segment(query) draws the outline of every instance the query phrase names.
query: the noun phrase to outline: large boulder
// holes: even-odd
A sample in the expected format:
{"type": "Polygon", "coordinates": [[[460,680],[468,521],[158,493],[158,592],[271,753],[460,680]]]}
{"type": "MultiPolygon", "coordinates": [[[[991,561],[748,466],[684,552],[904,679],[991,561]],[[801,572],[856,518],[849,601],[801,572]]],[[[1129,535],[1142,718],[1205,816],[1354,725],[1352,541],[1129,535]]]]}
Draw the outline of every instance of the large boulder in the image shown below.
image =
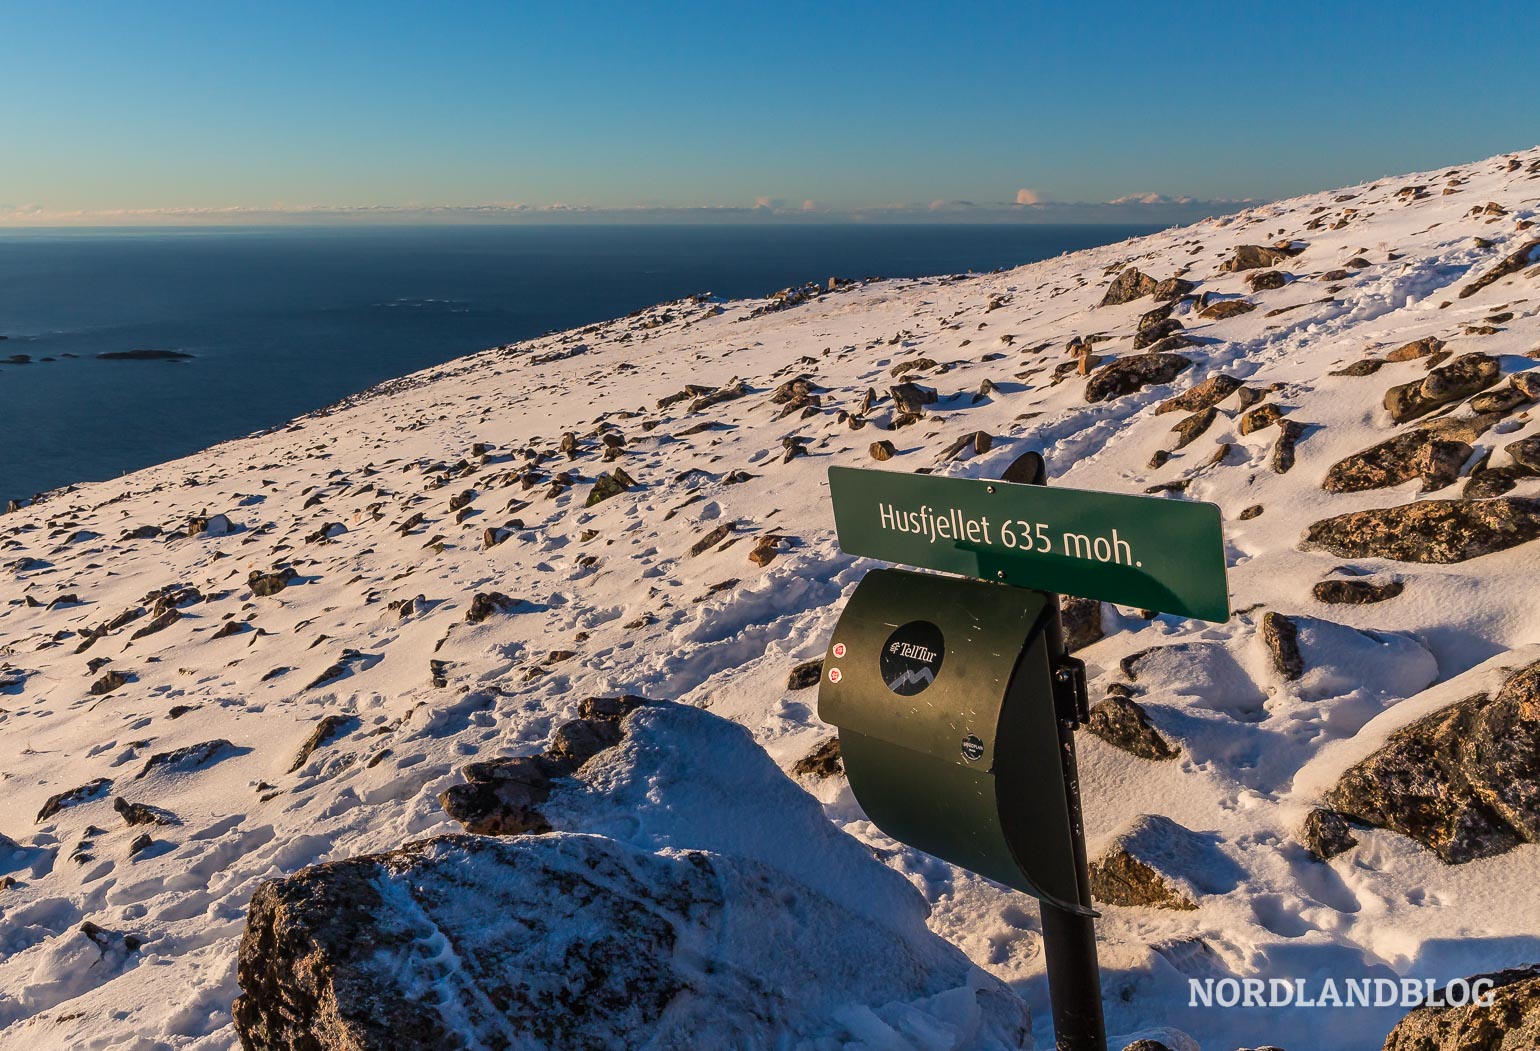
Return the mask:
{"type": "Polygon", "coordinates": [[[1145,315],[1141,318],[1136,330],[1133,346],[1136,350],[1151,349],[1181,332],[1184,326],[1180,320],[1167,316],[1154,316],[1169,313],[1169,306],[1145,315]]]}
{"type": "Polygon", "coordinates": [[[1531,1051],[1540,1046],[1540,965],[1472,977],[1466,981],[1466,988],[1485,999],[1485,991],[1492,991],[1487,1004],[1471,1003],[1460,1006],[1425,1006],[1414,1009],[1394,1028],[1385,1041],[1383,1051],[1531,1051]]]}
{"type": "MultiPolygon", "coordinates": [[[[624,717],[619,741],[594,751],[575,773],[555,781],[543,809],[554,832],[500,837],[450,835],[381,853],[318,865],[257,888],[239,954],[235,1027],[247,1050],[364,1051],[411,1047],[472,1048],[693,1047],[708,1033],[713,1046],[846,1046],[875,1034],[925,1035],[925,1047],[998,1051],[1032,1046],[1027,1006],[927,927],[925,900],[901,877],[827,822],[819,804],[788,779],[743,728],[702,710],[672,704],[642,704],[624,717]]],[[[548,756],[570,750],[553,741],[548,756]]]]}
{"type": "Polygon", "coordinates": [[[1347,558],[1379,557],[1415,563],[1452,564],[1509,548],[1540,538],[1540,500],[1517,498],[1479,500],[1427,500],[1404,505],[1348,513],[1314,523],[1306,530],[1305,547],[1318,547],[1347,558]]]}
{"type": "Polygon", "coordinates": [[[1496,358],[1478,351],[1460,356],[1447,364],[1432,369],[1425,379],[1412,381],[1392,388],[1385,394],[1384,405],[1395,422],[1400,423],[1426,414],[1439,406],[1464,399],[1495,384],[1500,377],[1500,364],[1496,358]]]}
{"type": "Polygon", "coordinates": [[[1506,276],[1516,273],[1535,262],[1540,262],[1540,239],[1535,239],[1525,244],[1507,256],[1494,267],[1462,289],[1459,294],[1459,298],[1466,298],[1506,276]]]}
{"type": "Polygon", "coordinates": [[[1356,492],[1394,486],[1415,478],[1423,478],[1423,491],[1431,491],[1452,483],[1473,450],[1472,443],[1500,418],[1497,414],[1439,421],[1407,431],[1340,460],[1330,468],[1322,484],[1326,491],[1334,493],[1356,492]]]}
{"type": "Polygon", "coordinates": [[[1198,899],[1207,894],[1228,892],[1236,887],[1243,871],[1226,855],[1221,852],[1211,835],[1195,832],[1162,815],[1143,815],[1113,839],[1088,867],[1093,899],[1110,905],[1151,907],[1184,911],[1196,910],[1198,899]]]}
{"type": "Polygon", "coordinates": [[[1494,697],[1483,693],[1459,701],[1397,730],[1379,750],[1347,770],[1328,792],[1325,804],[1348,819],[1406,834],[1432,849],[1446,863],[1456,864],[1504,853],[1521,843],[1540,843],[1540,665],[1539,661],[1510,676],[1494,697]]]}
{"type": "Polygon", "coordinates": [[[1121,271],[1110,285],[1099,305],[1104,307],[1124,304],[1153,293],[1157,287],[1157,281],[1134,268],[1128,267],[1121,271]]]}
{"type": "Polygon", "coordinates": [[[1150,353],[1142,355],[1122,357],[1093,374],[1088,381],[1085,392],[1085,400],[1092,403],[1109,400],[1137,392],[1145,387],[1169,382],[1192,364],[1191,359],[1176,354],[1164,353],[1150,353]]]}
{"type": "Polygon", "coordinates": [[[1174,411],[1194,412],[1213,407],[1242,387],[1241,381],[1224,374],[1216,374],[1181,393],[1163,401],[1156,407],[1156,414],[1162,414],[1174,411]]]}
{"type": "Polygon", "coordinates": [[[1158,301],[1165,301],[1176,300],[1193,292],[1196,287],[1194,283],[1179,277],[1171,277],[1158,282],[1151,293],[1152,298],[1158,301]]]}
{"type": "Polygon", "coordinates": [[[508,1047],[685,1047],[706,1032],[721,1046],[769,1046],[825,1037],[851,1039],[843,1018],[853,1005],[863,1005],[899,1032],[927,1009],[916,1001],[947,992],[973,1000],[951,1027],[952,1048],[1017,1047],[1030,1040],[1026,1010],[1004,987],[981,977],[970,987],[967,962],[932,936],[926,951],[880,926],[859,920],[822,895],[761,863],[690,849],[657,854],[596,836],[557,834],[504,840],[466,835],[446,836],[385,853],[320,865],[260,887],[253,898],[239,957],[240,995],[233,1013],[245,1049],[364,1049],[508,1047]],[[933,964],[950,955],[951,975],[935,974],[933,964]]]}
{"type": "Polygon", "coordinates": [[[1233,256],[1219,267],[1222,272],[1237,272],[1255,269],[1263,269],[1275,266],[1287,260],[1293,252],[1283,249],[1253,245],[1241,245],[1236,248],[1233,256]]]}
{"type": "Polygon", "coordinates": [[[1256,304],[1243,299],[1215,301],[1202,309],[1199,313],[1200,317],[1207,320],[1223,320],[1248,313],[1256,309],[1256,304]]]}

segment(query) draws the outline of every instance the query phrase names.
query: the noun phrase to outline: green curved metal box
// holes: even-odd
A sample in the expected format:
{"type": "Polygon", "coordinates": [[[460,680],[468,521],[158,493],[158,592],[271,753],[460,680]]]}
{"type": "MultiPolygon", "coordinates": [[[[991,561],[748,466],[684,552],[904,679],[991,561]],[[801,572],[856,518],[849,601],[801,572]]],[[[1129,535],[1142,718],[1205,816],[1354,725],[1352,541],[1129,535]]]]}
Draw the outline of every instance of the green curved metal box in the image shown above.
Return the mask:
{"type": "Polygon", "coordinates": [[[959,578],[880,568],[867,573],[847,604],[826,653],[819,695],[819,717],[838,727],[843,760],[852,789],[868,816],[891,837],[1073,912],[1093,916],[1078,845],[1078,799],[1072,798],[1073,754],[1055,697],[1056,675],[1073,662],[1064,657],[1056,598],[1043,592],[959,578]]]}

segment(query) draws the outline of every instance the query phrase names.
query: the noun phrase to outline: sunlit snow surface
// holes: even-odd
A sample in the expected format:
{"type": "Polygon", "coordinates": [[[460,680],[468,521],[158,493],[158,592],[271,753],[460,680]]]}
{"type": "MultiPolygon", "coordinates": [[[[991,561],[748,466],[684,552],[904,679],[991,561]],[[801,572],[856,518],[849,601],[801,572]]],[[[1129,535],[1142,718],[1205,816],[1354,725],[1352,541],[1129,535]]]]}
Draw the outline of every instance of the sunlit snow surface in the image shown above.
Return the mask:
{"type": "MultiPolygon", "coordinates": [[[[1426,334],[1499,356],[1505,373],[1536,365],[1540,282],[1521,273],[1464,300],[1456,291],[1536,233],[1516,229],[1540,198],[1534,151],[1450,169],[1468,179],[1448,196],[1444,170],[1303,198],[994,275],[869,283],[750,319],[766,301],[670,304],[641,316],[478,354],[388,385],[348,406],[0,517],[0,835],[0,872],[19,881],[0,893],[0,1046],[15,1048],[232,1047],[237,945],[253,887],[299,868],[456,830],[435,799],[471,759],[536,752],[583,697],[626,692],[693,703],[742,725],[784,770],[832,733],[816,719],[816,690],[786,691],[788,669],[822,653],[842,602],[870,564],[837,551],[824,474],[831,464],[870,465],[868,445],[889,437],[899,450],[886,469],[930,468],[953,438],[977,429],[996,436],[990,452],[939,472],[993,477],[1024,450],[1043,452],[1054,484],[1128,492],[1190,476],[1187,497],[1217,502],[1225,513],[1234,617],[1224,626],[1108,610],[1108,637],[1085,650],[1095,701],[1129,653],[1174,643],[1182,649],[1145,661],[1139,699],[1182,754],[1170,763],[1135,759],[1082,733],[1081,772],[1092,850],[1144,814],[1164,814],[1203,837],[1202,871],[1172,873],[1198,892],[1196,912],[1106,907],[1099,928],[1109,1030],[1120,1036],[1172,1025],[1211,1051],[1263,1044],[1341,1051],[1378,1047],[1400,1010],[1187,1009],[1189,977],[1454,977],[1540,960],[1537,847],[1450,868],[1408,838],[1373,831],[1329,865],[1311,861],[1297,842],[1298,823],[1339,772],[1416,716],[1499,683],[1504,670],[1540,657],[1535,544],[1451,566],[1353,562],[1405,580],[1402,596],[1371,606],[1322,606],[1310,588],[1346,560],[1298,547],[1304,528],[1325,516],[1415,500],[1419,483],[1342,496],[1320,488],[1328,466],[1392,433],[1380,401],[1386,388],[1423,375],[1425,361],[1396,362],[1365,378],[1328,373],[1426,334]],[[1123,355],[1146,300],[1099,309],[1109,266],[1126,260],[1159,280],[1185,269],[1202,291],[1247,295],[1260,309],[1215,323],[1181,312],[1196,365],[1171,384],[1091,406],[1081,377],[1050,383],[1072,337],[1111,334],[1095,351],[1123,355]],[[1277,427],[1239,436],[1232,411],[1157,470],[1146,466],[1181,415],[1154,413],[1157,402],[1221,370],[1262,389],[1307,429],[1289,474],[1269,467],[1277,427]],[[486,483],[572,430],[584,437],[604,414],[627,436],[621,466],[642,485],[585,510],[600,446],[545,464],[581,476],[563,495],[486,483]],[[835,417],[917,355],[954,366],[915,377],[942,395],[926,421],[895,431],[849,428],[835,417]],[[178,582],[205,596],[163,631],[130,642],[144,617],[77,654],[78,635],[178,582]],[[1218,266],[1238,244],[1269,244],[1289,236],[1310,246],[1281,267],[1299,280],[1258,294],[1218,266]],[[1298,617],[1306,676],[1286,684],[1273,671],[1257,630],[1266,609],[1298,617]],[[228,536],[119,540],[127,530],[223,511],[236,526],[228,536]],[[775,420],[774,387],[805,371],[822,387],[822,412],[775,420]],[[699,412],[656,404],[688,383],[718,386],[738,377],[753,393],[699,412]],[[222,738],[233,746],[200,768],[141,771],[151,755],[222,738]],[[181,824],[130,830],[110,808],[117,794],[174,812],[181,824]],[[337,712],[358,722],[288,773],[317,718],[337,712]],[[290,560],[302,577],[275,598],[250,598],[245,578],[290,560]],[[525,603],[475,626],[463,619],[473,594],[497,590],[525,603]],[[146,939],[138,952],[104,952],[76,930],[83,921],[146,939]],[[100,778],[112,787],[37,824],[45,799],[100,778]],[[430,487],[480,441],[494,454],[477,472],[430,487]],[[793,538],[766,569],[746,557],[764,531],[793,538]],[[743,540],[690,558],[694,541],[729,520],[743,540]],[[1514,313],[1492,336],[1461,333],[1499,309],[1514,313]],[[133,680],[100,698],[88,686],[113,668],[133,680]],[[517,516],[524,527],[489,549],[482,532],[517,516]],[[469,487],[476,513],[457,524],[448,500],[469,487]],[[1358,255],[1371,264],[1338,282],[1318,278],[1358,255]],[[785,436],[806,436],[810,455],[782,463],[785,436]],[[254,630],[214,639],[222,623],[251,616],[254,630]],[[386,604],[420,595],[427,601],[403,619],[386,604]],[[305,539],[334,521],[348,529],[325,544],[305,539]],[[340,660],[347,674],[312,690],[305,687],[340,660]],[[419,510],[427,520],[405,537],[394,527],[419,510]],[[429,660],[445,661],[446,688],[431,684],[429,660]],[[147,829],[154,844],[130,858],[129,843],[147,829]],[[1425,199],[1396,197],[1404,185],[1428,185],[1425,199]],[[1219,466],[1206,467],[1219,442],[1234,446],[1219,466]],[[1493,200],[1506,216],[1468,215],[1493,200]]],[[[1029,1001],[1040,1045],[1052,1046],[1035,903],[882,837],[839,779],[803,783],[838,829],[864,843],[929,901],[928,926],[1029,1001]]],[[[793,876],[837,904],[861,905],[848,870],[776,846],[782,816],[768,805],[738,831],[742,853],[796,865],[793,876]]],[[[589,801],[580,831],[625,838],[636,802],[620,796],[608,818],[589,801]]],[[[1521,409],[1478,440],[1495,451],[1540,429],[1521,409]]]]}

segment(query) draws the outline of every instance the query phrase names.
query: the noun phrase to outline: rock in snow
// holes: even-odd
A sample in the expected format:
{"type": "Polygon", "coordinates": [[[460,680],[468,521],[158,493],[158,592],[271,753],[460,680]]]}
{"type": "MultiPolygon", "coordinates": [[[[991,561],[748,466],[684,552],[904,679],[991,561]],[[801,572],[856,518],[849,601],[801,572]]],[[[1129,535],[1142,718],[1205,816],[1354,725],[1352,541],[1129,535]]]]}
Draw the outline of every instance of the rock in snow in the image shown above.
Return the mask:
{"type": "Polygon", "coordinates": [[[926,1040],[925,1047],[1006,1051],[1030,1045],[1030,1017],[1022,1001],[924,926],[925,903],[913,889],[828,824],[817,804],[781,776],[745,731],[703,711],[667,704],[641,708],[626,720],[626,742],[603,753],[605,765],[556,788],[550,803],[562,832],[506,838],[453,835],[412,843],[393,851],[319,865],[257,889],[241,944],[235,1025],[247,1050],[481,1046],[670,1048],[696,1045],[708,1033],[711,1046],[839,1045],[852,1039],[926,1040]],[[761,802],[779,813],[781,848],[765,851],[747,827],[761,802]]]}
{"type": "Polygon", "coordinates": [[[1091,891],[1096,901],[1110,905],[1157,908],[1190,911],[1199,908],[1192,899],[1196,896],[1186,883],[1165,870],[1174,862],[1179,866],[1189,853],[1197,861],[1198,851],[1190,849],[1193,833],[1172,821],[1157,815],[1146,815],[1138,820],[1131,829],[1120,835],[1104,853],[1090,863],[1091,891]]]}
{"type": "Polygon", "coordinates": [[[1175,758],[1178,753],[1150,723],[1145,709],[1132,699],[1114,694],[1091,707],[1087,730],[1108,743],[1132,755],[1147,759],[1162,760],[1175,758]]]}
{"type": "Polygon", "coordinates": [[[1192,364],[1191,359],[1175,354],[1161,352],[1120,358],[1093,374],[1085,389],[1085,401],[1098,402],[1132,394],[1148,386],[1168,383],[1192,364]]]}
{"type": "Polygon", "coordinates": [[[1394,507],[1352,512],[1312,524],[1307,532],[1305,542],[1344,557],[1378,557],[1407,562],[1445,564],[1458,563],[1529,542],[1540,536],[1540,500],[1528,498],[1504,498],[1487,500],[1428,500],[1394,507]]]}
{"type": "Polygon", "coordinates": [[[1540,1046],[1540,965],[1469,977],[1470,982],[1484,981],[1483,989],[1491,988],[1491,1003],[1443,1007],[1428,1006],[1417,1008],[1396,1026],[1384,1043],[1383,1051],[1532,1051],[1540,1046]]]}
{"type": "Polygon", "coordinates": [[[1407,834],[1433,850],[1444,862],[1457,864],[1504,853],[1523,843],[1540,843],[1540,666],[1539,662],[1511,676],[1493,698],[1483,694],[1468,698],[1396,731],[1384,747],[1346,772],[1327,796],[1327,804],[1350,819],[1407,834]]]}

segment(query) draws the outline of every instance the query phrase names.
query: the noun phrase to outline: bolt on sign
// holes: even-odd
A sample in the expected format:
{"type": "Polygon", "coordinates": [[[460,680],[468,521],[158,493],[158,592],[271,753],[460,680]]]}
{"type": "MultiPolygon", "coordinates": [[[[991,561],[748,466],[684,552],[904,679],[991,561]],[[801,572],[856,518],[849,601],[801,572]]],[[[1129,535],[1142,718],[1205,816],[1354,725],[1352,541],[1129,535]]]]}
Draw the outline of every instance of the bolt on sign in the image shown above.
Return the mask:
{"type": "Polygon", "coordinates": [[[1219,622],[1229,619],[1220,508],[1209,503],[1004,482],[834,467],[828,473],[840,546],[847,552],[904,564],[1219,622]]]}

